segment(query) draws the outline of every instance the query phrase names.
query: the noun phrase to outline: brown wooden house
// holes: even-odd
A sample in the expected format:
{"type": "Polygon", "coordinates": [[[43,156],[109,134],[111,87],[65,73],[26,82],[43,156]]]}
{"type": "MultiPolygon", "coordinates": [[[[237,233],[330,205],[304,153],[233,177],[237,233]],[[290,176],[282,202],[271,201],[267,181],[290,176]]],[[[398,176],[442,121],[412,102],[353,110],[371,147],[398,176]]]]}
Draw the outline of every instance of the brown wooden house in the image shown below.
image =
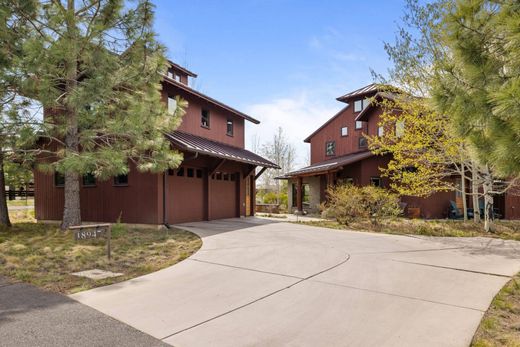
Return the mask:
{"type": "MultiPolygon", "coordinates": [[[[163,101],[172,108],[176,107],[174,97],[179,96],[188,101],[189,105],[179,128],[166,135],[173,147],[184,153],[184,160],[179,168],[159,174],[141,173],[131,167],[128,175],[116,177],[107,181],[98,181],[92,176],[84,175],[81,189],[81,211],[83,222],[115,222],[120,217],[124,223],[160,225],[254,215],[255,205],[255,168],[277,168],[274,163],[244,149],[246,120],[258,125],[259,121],[229,106],[193,89],[189,85],[189,78],[196,77],[194,73],[172,62],[169,69],[162,82],[163,101]]],[[[37,171],[34,173],[35,191],[35,213],[38,220],[61,220],[64,202],[63,179],[57,174],[53,175],[37,171]]]]}
{"type": "MultiPolygon", "coordinates": [[[[288,203],[292,210],[317,212],[319,203],[326,201],[326,190],[329,185],[349,182],[356,185],[372,185],[384,187],[389,187],[389,180],[381,175],[381,168],[386,166],[390,159],[390,155],[376,156],[368,150],[365,135],[383,135],[384,129],[379,126],[380,116],[383,112],[382,107],[370,100],[391,96],[384,89],[374,83],[364,87],[341,96],[336,99],[346,104],[346,106],[305,139],[311,145],[311,162],[309,166],[300,169],[286,174],[283,178],[289,181],[288,203]]],[[[452,200],[462,207],[462,200],[460,195],[454,191],[436,193],[426,198],[408,197],[401,197],[406,212],[419,211],[422,218],[446,218],[448,209],[452,200]]],[[[508,219],[515,219],[520,218],[520,197],[508,193],[495,198],[495,205],[500,210],[500,214],[508,219]]]]}

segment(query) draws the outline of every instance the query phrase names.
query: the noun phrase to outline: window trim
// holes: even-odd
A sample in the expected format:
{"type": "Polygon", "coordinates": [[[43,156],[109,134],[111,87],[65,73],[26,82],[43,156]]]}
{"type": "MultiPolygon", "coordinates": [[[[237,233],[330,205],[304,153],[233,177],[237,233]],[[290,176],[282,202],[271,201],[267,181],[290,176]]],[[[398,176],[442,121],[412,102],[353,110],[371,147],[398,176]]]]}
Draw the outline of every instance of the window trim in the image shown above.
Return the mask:
{"type": "Polygon", "coordinates": [[[342,126],[340,129],[340,136],[343,137],[348,137],[349,133],[348,135],[348,126],[342,126]],[[343,129],[346,129],[346,133],[344,136],[343,133],[343,129]]]}
{"type": "Polygon", "coordinates": [[[363,130],[364,126],[364,122],[362,121],[355,121],[355,130],[363,130]],[[360,125],[360,127],[358,127],[358,122],[360,125]]]}
{"type": "Polygon", "coordinates": [[[201,109],[201,113],[200,124],[201,127],[206,129],[210,129],[211,125],[211,114],[209,110],[207,109],[201,109]],[[204,125],[202,121],[203,119],[203,115],[205,111],[207,114],[207,125],[204,125]]]}
{"type": "Polygon", "coordinates": [[[96,187],[97,185],[97,180],[95,176],[91,173],[87,173],[82,176],[82,187],[89,188],[96,187]],[[87,176],[88,175],[92,175],[92,176],[94,179],[94,183],[92,184],[85,184],[85,179],[87,176]]]}
{"type": "Polygon", "coordinates": [[[336,156],[336,141],[332,140],[325,142],[325,154],[327,157],[331,157],[336,156]],[[333,153],[331,154],[328,153],[328,148],[327,148],[330,143],[334,144],[333,145],[333,153]]]}
{"type": "Polygon", "coordinates": [[[358,99],[353,102],[353,112],[355,113],[359,113],[359,112],[363,111],[363,99],[358,99]],[[356,110],[356,103],[358,103],[358,101],[361,105],[361,109],[360,110],[356,110]]]}
{"type": "Polygon", "coordinates": [[[128,174],[124,174],[126,175],[118,175],[113,177],[113,186],[116,187],[125,187],[129,186],[129,181],[128,174]],[[126,176],[126,183],[119,183],[116,181],[118,177],[122,177],[120,176],[126,176]]]}
{"type": "Polygon", "coordinates": [[[364,136],[360,136],[358,139],[358,148],[366,148],[368,147],[368,143],[366,138],[364,136]],[[363,140],[363,138],[366,144],[363,146],[361,145],[361,141],[363,140]]]}
{"type": "Polygon", "coordinates": [[[175,97],[168,96],[167,104],[167,108],[168,112],[170,115],[174,115],[176,111],[177,107],[177,101],[175,97]],[[170,110],[170,101],[175,104],[175,108],[174,106],[173,110],[170,110]]]}
{"type": "Polygon", "coordinates": [[[54,187],[59,188],[64,188],[65,184],[65,175],[60,173],[56,171],[54,173],[54,187]],[[60,184],[57,183],[57,179],[60,175],[63,176],[63,184],[60,183],[60,184]]]}
{"type": "Polygon", "coordinates": [[[232,137],[234,137],[234,120],[230,118],[228,118],[226,122],[226,135],[232,137]],[[229,126],[231,123],[231,132],[229,132],[229,126]]]}
{"type": "Polygon", "coordinates": [[[372,185],[372,186],[381,188],[383,187],[382,182],[382,180],[380,176],[371,176],[370,179],[370,185],[372,185]],[[374,180],[376,180],[380,183],[377,185],[374,184],[374,180]]]}

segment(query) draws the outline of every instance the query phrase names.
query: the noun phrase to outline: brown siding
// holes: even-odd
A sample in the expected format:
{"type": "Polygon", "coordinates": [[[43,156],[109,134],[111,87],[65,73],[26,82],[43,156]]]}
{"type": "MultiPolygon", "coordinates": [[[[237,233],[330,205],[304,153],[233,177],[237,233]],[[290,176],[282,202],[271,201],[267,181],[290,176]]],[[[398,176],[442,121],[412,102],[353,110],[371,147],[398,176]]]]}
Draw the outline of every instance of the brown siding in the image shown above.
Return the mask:
{"type": "Polygon", "coordinates": [[[520,192],[515,192],[517,193],[506,193],[505,196],[505,202],[504,215],[505,219],[520,219],[520,195],[516,195],[520,192]]]}
{"type": "Polygon", "coordinates": [[[172,97],[179,95],[184,99],[187,100],[189,105],[184,116],[181,124],[177,130],[183,131],[237,147],[244,148],[245,143],[244,136],[244,119],[233,115],[209,103],[183,91],[170,84],[163,83],[163,97],[166,103],[168,95],[172,97]],[[210,129],[201,126],[201,109],[210,110],[210,129]],[[234,132],[233,136],[227,135],[227,119],[232,119],[234,123],[234,132]]]}

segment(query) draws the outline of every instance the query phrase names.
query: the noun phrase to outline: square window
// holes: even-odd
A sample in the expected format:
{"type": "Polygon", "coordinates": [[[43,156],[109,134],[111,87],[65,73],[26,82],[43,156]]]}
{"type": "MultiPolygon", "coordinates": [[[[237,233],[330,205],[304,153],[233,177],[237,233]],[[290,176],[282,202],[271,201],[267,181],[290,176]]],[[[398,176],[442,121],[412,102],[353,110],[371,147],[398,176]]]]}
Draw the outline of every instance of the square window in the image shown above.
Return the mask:
{"type": "Polygon", "coordinates": [[[233,136],[233,129],[234,131],[233,127],[234,125],[233,120],[228,119],[227,122],[227,132],[226,130],[227,135],[232,136],[233,136]]]}
{"type": "Polygon", "coordinates": [[[201,112],[201,126],[204,127],[209,128],[210,126],[210,113],[208,110],[204,110],[204,108],[201,112]]]}
{"type": "Polygon", "coordinates": [[[114,185],[119,186],[124,186],[128,185],[128,175],[119,175],[114,177],[114,185]]]}
{"type": "Polygon", "coordinates": [[[91,173],[88,173],[84,175],[83,176],[82,180],[83,186],[95,186],[96,184],[96,180],[95,176],[91,173]]]}
{"type": "Polygon", "coordinates": [[[170,176],[174,176],[175,173],[173,169],[168,169],[168,175],[170,176]]]}
{"type": "Polygon", "coordinates": [[[202,178],[202,171],[201,169],[197,169],[196,172],[196,177],[198,178],[202,178]]]}
{"type": "Polygon", "coordinates": [[[175,98],[169,97],[168,98],[168,112],[170,115],[174,115],[177,108],[177,102],[175,98]]]}
{"type": "Polygon", "coordinates": [[[329,141],[327,142],[326,143],[326,155],[329,156],[334,156],[335,154],[335,141],[329,141]]]}
{"type": "Polygon", "coordinates": [[[344,126],[346,127],[342,127],[341,130],[341,136],[344,136],[342,137],[348,136],[348,127],[344,126]]]}
{"type": "Polygon", "coordinates": [[[355,129],[358,130],[363,128],[363,122],[361,121],[356,121],[355,124],[355,129]]]}
{"type": "Polygon", "coordinates": [[[404,120],[400,120],[396,122],[395,127],[395,136],[399,138],[403,136],[404,134],[405,127],[404,120]]]}
{"type": "Polygon", "coordinates": [[[167,77],[171,79],[173,79],[173,73],[170,71],[167,72],[167,77]]]}
{"type": "Polygon", "coordinates": [[[361,136],[358,141],[359,147],[360,148],[366,148],[368,146],[367,141],[365,137],[361,136]]]}
{"type": "Polygon", "coordinates": [[[180,82],[181,82],[181,76],[179,74],[175,74],[174,77],[175,81],[180,82]]]}
{"type": "Polygon", "coordinates": [[[54,175],[54,182],[56,187],[64,187],[65,182],[65,178],[64,174],[57,172],[55,172],[54,175]]]}
{"type": "Polygon", "coordinates": [[[379,126],[377,131],[377,135],[380,137],[384,135],[384,128],[383,126],[379,126]]]}
{"type": "Polygon", "coordinates": [[[178,168],[177,171],[177,176],[182,177],[184,176],[184,168],[180,167],[182,168],[178,168]]]}
{"type": "Polygon", "coordinates": [[[370,179],[370,183],[371,185],[376,187],[380,187],[382,186],[381,183],[381,178],[379,177],[371,177],[370,179]]]}
{"type": "Polygon", "coordinates": [[[194,176],[194,169],[192,168],[188,168],[187,171],[187,177],[193,178],[194,176]]]}
{"type": "Polygon", "coordinates": [[[355,101],[354,102],[354,112],[358,112],[362,111],[363,107],[363,100],[357,100],[355,101]]]}

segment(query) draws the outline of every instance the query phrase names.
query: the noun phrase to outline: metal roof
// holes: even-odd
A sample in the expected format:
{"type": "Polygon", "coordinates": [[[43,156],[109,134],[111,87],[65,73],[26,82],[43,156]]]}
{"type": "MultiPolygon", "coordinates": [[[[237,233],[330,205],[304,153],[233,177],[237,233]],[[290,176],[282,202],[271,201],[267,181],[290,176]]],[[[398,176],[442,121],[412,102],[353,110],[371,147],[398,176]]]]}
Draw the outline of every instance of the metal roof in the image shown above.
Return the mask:
{"type": "Polygon", "coordinates": [[[375,155],[369,151],[363,151],[342,156],[322,162],[316,163],[298,170],[290,172],[278,178],[283,179],[300,176],[310,176],[310,175],[323,173],[340,168],[346,165],[352,164],[354,163],[370,157],[375,155]]]}
{"type": "Polygon", "coordinates": [[[279,166],[272,162],[256,154],[245,149],[236,147],[191,134],[180,131],[174,131],[165,135],[175,145],[181,149],[184,150],[229,160],[241,162],[263,167],[279,169],[279,166]]]}
{"type": "Polygon", "coordinates": [[[177,64],[170,60],[168,60],[168,64],[169,63],[171,67],[175,68],[181,71],[189,76],[194,77],[196,78],[197,76],[198,75],[189,70],[185,68],[178,64],[177,64]]]}
{"type": "Polygon", "coordinates": [[[338,101],[343,101],[345,102],[354,97],[365,95],[374,92],[378,91],[384,88],[384,86],[380,84],[373,83],[366,86],[353,91],[346,94],[337,98],[338,101]]]}

